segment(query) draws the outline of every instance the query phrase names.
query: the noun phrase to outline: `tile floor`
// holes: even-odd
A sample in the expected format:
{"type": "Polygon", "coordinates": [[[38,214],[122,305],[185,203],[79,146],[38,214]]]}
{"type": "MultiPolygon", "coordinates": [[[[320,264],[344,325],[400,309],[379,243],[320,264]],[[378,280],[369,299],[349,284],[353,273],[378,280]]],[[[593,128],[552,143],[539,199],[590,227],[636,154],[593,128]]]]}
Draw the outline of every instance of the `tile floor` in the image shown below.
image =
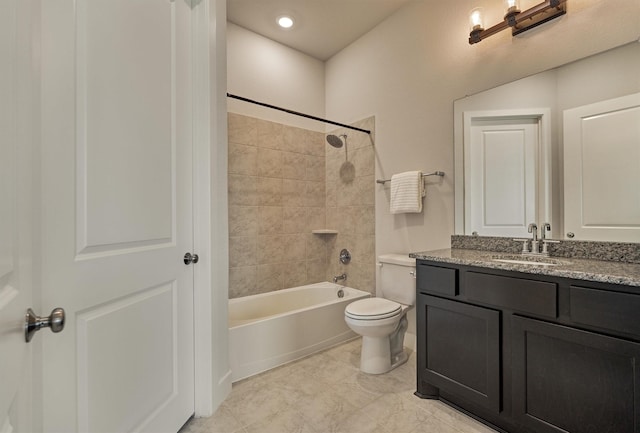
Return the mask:
{"type": "Polygon", "coordinates": [[[414,352],[406,364],[384,375],[367,375],[359,372],[360,338],[239,382],[233,385],[231,394],[211,418],[191,419],[178,433],[409,433],[489,433],[494,431],[469,417],[436,400],[423,400],[414,396],[416,361],[414,352]]]}

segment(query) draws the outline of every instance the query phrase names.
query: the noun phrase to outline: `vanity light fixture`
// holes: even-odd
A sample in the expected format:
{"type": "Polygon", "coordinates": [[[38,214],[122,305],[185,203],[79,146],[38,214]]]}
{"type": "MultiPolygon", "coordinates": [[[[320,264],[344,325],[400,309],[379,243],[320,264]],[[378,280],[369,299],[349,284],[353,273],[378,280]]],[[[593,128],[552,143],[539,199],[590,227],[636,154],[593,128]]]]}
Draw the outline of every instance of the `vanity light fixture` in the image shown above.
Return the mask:
{"type": "Polygon", "coordinates": [[[568,0],[547,0],[522,12],[519,7],[519,0],[504,0],[505,13],[503,21],[487,29],[484,28],[482,9],[480,8],[473,9],[470,14],[470,27],[469,44],[474,44],[490,36],[508,28],[512,28],[512,35],[514,36],[560,16],[566,14],[566,4],[568,0]]]}

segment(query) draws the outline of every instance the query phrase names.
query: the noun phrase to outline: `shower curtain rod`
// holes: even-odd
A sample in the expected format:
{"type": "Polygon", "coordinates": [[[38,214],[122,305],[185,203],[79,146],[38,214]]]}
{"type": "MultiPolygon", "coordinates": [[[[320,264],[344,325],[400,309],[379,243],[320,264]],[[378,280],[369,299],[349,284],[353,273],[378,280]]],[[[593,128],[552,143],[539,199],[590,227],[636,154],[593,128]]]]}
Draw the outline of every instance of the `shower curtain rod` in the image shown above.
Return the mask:
{"type": "Polygon", "coordinates": [[[287,113],[307,118],[318,121],[323,122],[366,133],[370,135],[372,131],[325,119],[318,117],[295,111],[283,108],[269,104],[257,101],[247,98],[228,93],[227,92],[227,97],[250,103],[273,109],[279,110],[287,113]]]}

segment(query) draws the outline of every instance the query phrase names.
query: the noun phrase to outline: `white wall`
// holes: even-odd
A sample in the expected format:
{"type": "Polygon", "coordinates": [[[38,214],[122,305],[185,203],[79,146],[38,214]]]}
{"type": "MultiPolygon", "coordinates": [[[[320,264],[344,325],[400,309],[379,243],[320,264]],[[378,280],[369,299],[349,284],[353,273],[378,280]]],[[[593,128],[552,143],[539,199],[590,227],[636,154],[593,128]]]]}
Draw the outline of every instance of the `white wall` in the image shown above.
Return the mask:
{"type": "MultiPolygon", "coordinates": [[[[316,59],[231,23],[227,23],[227,56],[228,70],[227,89],[229,93],[288,109],[323,118],[325,114],[324,62],[316,59]]],[[[227,111],[317,131],[326,131],[323,123],[229,98],[227,111]]]]}
{"type": "Polygon", "coordinates": [[[557,79],[558,121],[562,127],[562,111],[568,109],[604,100],[623,96],[640,91],[640,45],[638,41],[562,67],[557,69],[557,79]]]}
{"type": "MultiPolygon", "coordinates": [[[[637,39],[640,34],[640,3],[636,0],[569,0],[567,15],[514,38],[507,30],[474,45],[468,45],[468,11],[477,6],[484,6],[489,26],[501,20],[501,3],[487,0],[450,2],[413,1],[328,61],[326,68],[326,116],[347,122],[372,115],[376,116],[376,178],[388,178],[394,173],[407,170],[441,170],[448,173],[442,181],[430,180],[423,214],[391,215],[388,210],[388,188],[376,185],[376,253],[419,251],[448,247],[454,224],[453,149],[453,101],[458,98],[551,68],[637,39]]],[[[523,9],[532,6],[536,1],[522,1],[523,9]]]]}

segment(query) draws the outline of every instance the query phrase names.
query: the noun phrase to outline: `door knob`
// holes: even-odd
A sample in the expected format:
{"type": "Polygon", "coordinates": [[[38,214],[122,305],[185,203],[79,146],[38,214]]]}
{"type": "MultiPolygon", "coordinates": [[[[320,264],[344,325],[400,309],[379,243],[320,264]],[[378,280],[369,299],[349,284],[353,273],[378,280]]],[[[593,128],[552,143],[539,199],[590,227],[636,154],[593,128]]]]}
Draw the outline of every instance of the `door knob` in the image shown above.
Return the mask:
{"type": "Polygon", "coordinates": [[[30,307],[27,311],[25,319],[26,320],[25,327],[25,339],[27,343],[30,342],[34,334],[39,330],[43,328],[49,327],[53,333],[57,333],[63,330],[65,325],[65,311],[61,308],[55,308],[48,317],[44,317],[36,316],[32,309],[30,307]]]}
{"type": "Polygon", "coordinates": [[[185,254],[183,259],[185,265],[194,264],[198,263],[199,258],[197,254],[192,254],[188,252],[186,253],[185,254]]]}

